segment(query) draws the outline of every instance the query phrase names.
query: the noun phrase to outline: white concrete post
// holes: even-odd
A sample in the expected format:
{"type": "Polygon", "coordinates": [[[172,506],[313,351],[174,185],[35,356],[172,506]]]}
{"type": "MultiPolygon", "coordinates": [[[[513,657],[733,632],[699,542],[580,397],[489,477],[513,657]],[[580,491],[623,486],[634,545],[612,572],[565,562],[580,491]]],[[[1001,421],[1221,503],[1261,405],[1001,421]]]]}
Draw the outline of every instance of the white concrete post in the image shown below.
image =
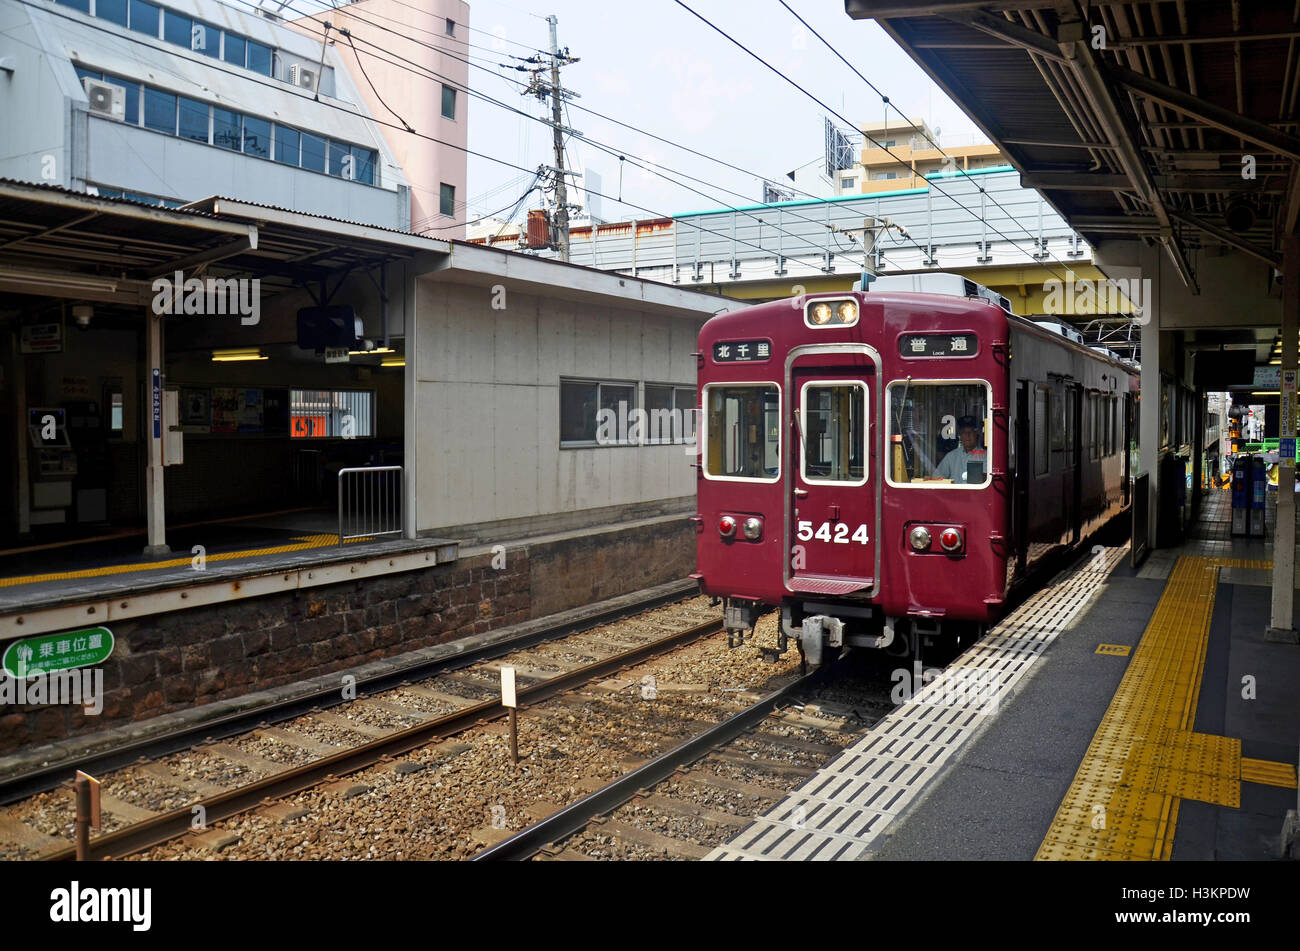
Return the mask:
{"type": "Polygon", "coordinates": [[[1283,383],[1280,394],[1279,467],[1275,534],[1273,548],[1273,579],[1270,624],[1266,634],[1266,640],[1288,643],[1300,643],[1293,625],[1295,553],[1295,530],[1294,455],[1288,450],[1288,439],[1293,444],[1296,434],[1295,407],[1286,403],[1293,399],[1295,374],[1297,367],[1297,334],[1300,329],[1300,237],[1290,236],[1283,240],[1283,292],[1281,329],[1282,347],[1281,364],[1283,383]]]}
{"type": "Polygon", "coordinates": [[[146,397],[149,407],[146,424],[146,437],[148,449],[148,461],[146,485],[147,544],[144,551],[145,557],[165,557],[171,553],[166,541],[163,452],[162,441],[163,426],[162,411],[163,333],[162,316],[153,313],[151,307],[146,313],[146,397]]]}
{"type": "MultiPolygon", "coordinates": [[[[404,387],[403,490],[403,538],[416,539],[418,530],[417,506],[418,496],[418,463],[420,452],[419,425],[420,421],[417,417],[418,398],[419,366],[417,291],[413,268],[404,264],[392,265],[391,278],[396,275],[401,282],[401,297],[403,304],[403,317],[405,364],[403,368],[404,387]]],[[[435,421],[429,420],[425,425],[431,425],[435,421]]]]}
{"type": "Polygon", "coordinates": [[[1144,255],[1142,277],[1152,279],[1152,289],[1148,300],[1143,302],[1146,320],[1141,326],[1141,397],[1139,407],[1139,473],[1149,473],[1148,494],[1148,543],[1150,548],[1155,548],[1159,492],[1159,455],[1161,443],[1161,418],[1160,339],[1161,303],[1159,272],[1161,267],[1159,259],[1154,255],[1144,255]]]}

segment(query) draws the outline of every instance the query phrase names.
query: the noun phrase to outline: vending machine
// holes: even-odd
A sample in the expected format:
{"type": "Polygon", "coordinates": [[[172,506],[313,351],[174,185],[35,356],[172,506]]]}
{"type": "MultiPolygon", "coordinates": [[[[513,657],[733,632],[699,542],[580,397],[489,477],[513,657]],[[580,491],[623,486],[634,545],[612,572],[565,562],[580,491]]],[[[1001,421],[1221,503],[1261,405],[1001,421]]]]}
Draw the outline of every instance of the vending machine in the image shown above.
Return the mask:
{"type": "Polygon", "coordinates": [[[28,427],[31,450],[29,455],[30,521],[33,525],[66,523],[73,500],[73,482],[77,474],[77,458],[69,437],[66,412],[63,408],[29,408],[28,415],[28,427]]]}

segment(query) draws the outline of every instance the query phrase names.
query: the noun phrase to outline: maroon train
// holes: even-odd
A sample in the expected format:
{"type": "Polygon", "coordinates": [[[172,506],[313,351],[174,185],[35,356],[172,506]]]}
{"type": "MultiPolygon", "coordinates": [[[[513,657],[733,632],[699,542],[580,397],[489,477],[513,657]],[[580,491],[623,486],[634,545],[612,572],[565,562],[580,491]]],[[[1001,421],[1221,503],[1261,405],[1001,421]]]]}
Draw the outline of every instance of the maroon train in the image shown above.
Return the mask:
{"type": "Polygon", "coordinates": [[[1138,380],[1136,368],[1045,326],[1013,315],[1003,298],[957,275],[880,279],[869,293],[810,294],[713,317],[699,333],[700,398],[697,573],[703,592],[725,599],[726,627],[734,645],[770,606],[782,610],[781,648],[794,636],[810,662],[820,663],[826,648],[861,646],[915,655],[937,639],[978,637],[1042,557],[1081,541],[1129,504],[1130,445],[1138,380]]]}

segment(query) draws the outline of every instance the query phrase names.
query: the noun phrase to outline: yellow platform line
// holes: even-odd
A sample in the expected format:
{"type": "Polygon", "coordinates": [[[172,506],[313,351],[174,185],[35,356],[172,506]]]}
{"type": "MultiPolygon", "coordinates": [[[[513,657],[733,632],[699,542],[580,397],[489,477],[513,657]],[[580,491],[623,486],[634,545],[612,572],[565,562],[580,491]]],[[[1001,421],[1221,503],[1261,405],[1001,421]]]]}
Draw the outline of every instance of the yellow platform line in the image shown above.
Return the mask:
{"type": "MultiPolygon", "coordinates": [[[[1184,556],[1178,560],[1152,616],[1038,852],[1035,859],[1169,860],[1182,798],[1239,807],[1242,776],[1241,740],[1192,732],[1203,672],[1220,567],[1271,568],[1268,561],[1184,556]]],[[[1257,769],[1255,775],[1280,775],[1257,769]]]]}
{"type": "MultiPolygon", "coordinates": [[[[192,555],[178,558],[129,564],[7,578],[0,578],[0,588],[34,583],[102,577],[126,573],[189,566],[193,560],[192,555]]],[[[206,562],[217,562],[295,552],[338,544],[338,534],[315,534],[295,537],[297,543],[257,549],[210,554],[205,556],[206,562]]]]}

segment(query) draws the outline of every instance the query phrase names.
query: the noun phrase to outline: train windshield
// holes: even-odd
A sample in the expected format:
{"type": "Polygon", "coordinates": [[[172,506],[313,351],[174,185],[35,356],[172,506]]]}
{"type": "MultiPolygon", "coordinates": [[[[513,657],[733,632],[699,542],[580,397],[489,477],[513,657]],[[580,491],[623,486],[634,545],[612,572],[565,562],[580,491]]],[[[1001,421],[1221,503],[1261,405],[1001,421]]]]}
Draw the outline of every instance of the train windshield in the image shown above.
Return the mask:
{"type": "Polygon", "coordinates": [[[703,397],[707,418],[705,455],[706,475],[713,478],[774,481],[780,476],[780,421],[778,388],[773,384],[739,384],[735,385],[707,385],[703,397]]]}
{"type": "Polygon", "coordinates": [[[893,382],[889,387],[888,481],[893,485],[926,487],[955,486],[978,488],[990,484],[991,426],[989,384],[981,382],[906,382],[893,382]]]}

